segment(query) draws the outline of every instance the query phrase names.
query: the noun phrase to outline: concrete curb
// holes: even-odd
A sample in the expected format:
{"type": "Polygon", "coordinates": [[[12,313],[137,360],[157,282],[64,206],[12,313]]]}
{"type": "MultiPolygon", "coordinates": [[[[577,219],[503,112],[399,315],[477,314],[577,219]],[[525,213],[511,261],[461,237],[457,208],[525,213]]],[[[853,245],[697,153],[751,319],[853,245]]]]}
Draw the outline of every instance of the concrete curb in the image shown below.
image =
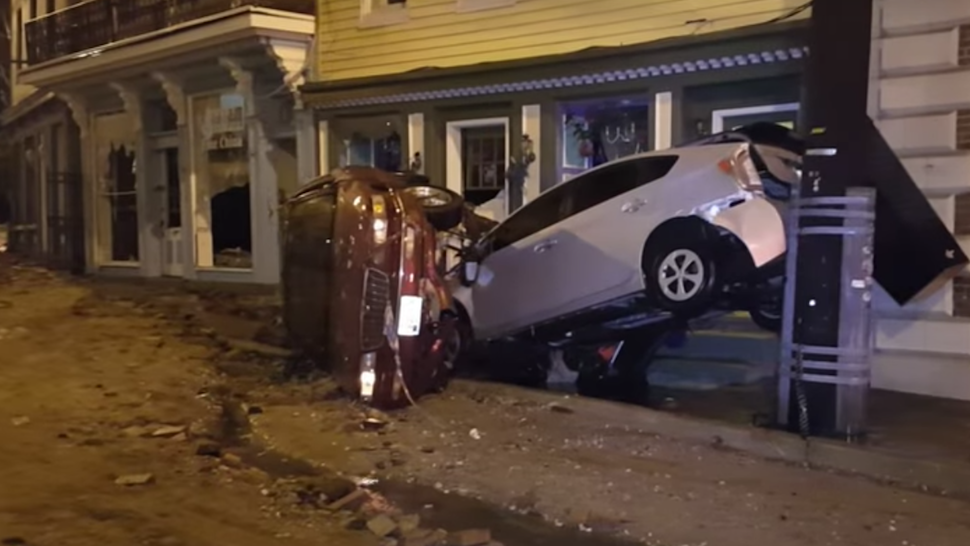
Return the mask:
{"type": "Polygon", "coordinates": [[[847,444],[821,439],[803,440],[794,434],[751,427],[742,427],[702,419],[685,417],[608,401],[526,389],[507,385],[459,380],[454,383],[466,389],[499,395],[512,395],[518,398],[544,404],[555,402],[569,407],[604,423],[616,426],[625,425],[650,433],[692,443],[706,444],[745,453],[766,459],[848,473],[919,490],[955,497],[970,499],[970,464],[959,461],[934,461],[864,446],[847,444]]]}

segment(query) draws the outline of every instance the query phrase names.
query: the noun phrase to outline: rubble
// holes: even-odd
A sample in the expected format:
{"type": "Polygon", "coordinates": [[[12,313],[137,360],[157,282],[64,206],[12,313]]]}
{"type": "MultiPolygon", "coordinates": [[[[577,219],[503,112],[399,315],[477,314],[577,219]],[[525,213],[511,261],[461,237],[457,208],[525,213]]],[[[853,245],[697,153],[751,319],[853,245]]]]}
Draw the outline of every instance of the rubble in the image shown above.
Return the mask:
{"type": "Polygon", "coordinates": [[[148,484],[154,483],[155,479],[153,474],[149,473],[143,473],[141,474],[133,474],[120,476],[115,480],[115,484],[128,487],[129,486],[147,485],[148,484]]]}
{"type": "Polygon", "coordinates": [[[392,518],[385,514],[381,514],[368,520],[366,524],[368,530],[378,537],[385,537],[397,531],[398,527],[397,523],[392,518]]]}
{"type": "Polygon", "coordinates": [[[12,418],[11,421],[12,425],[16,427],[22,426],[27,424],[30,422],[30,418],[26,416],[18,416],[12,418]]]}
{"type": "Polygon", "coordinates": [[[154,430],[151,434],[152,437],[158,438],[162,438],[173,437],[177,435],[185,432],[187,427],[179,425],[180,426],[163,426],[154,430]]]}
{"type": "Polygon", "coordinates": [[[212,441],[204,441],[199,443],[196,449],[196,454],[200,456],[215,457],[221,457],[222,453],[220,444],[212,441]]]}
{"type": "Polygon", "coordinates": [[[342,510],[346,510],[357,511],[369,500],[370,496],[368,491],[364,489],[357,489],[352,492],[333,502],[327,506],[328,509],[335,512],[342,510]]]}

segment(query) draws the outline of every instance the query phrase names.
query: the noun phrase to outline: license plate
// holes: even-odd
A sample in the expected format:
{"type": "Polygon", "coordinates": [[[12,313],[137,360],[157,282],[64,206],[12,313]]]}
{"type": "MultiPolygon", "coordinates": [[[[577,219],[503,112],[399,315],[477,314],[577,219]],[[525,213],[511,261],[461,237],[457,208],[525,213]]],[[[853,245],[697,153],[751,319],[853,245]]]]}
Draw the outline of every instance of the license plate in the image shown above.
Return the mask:
{"type": "Polygon", "coordinates": [[[401,296],[400,301],[397,332],[399,336],[406,337],[410,337],[417,336],[420,332],[422,317],[423,298],[418,296],[401,296]]]}

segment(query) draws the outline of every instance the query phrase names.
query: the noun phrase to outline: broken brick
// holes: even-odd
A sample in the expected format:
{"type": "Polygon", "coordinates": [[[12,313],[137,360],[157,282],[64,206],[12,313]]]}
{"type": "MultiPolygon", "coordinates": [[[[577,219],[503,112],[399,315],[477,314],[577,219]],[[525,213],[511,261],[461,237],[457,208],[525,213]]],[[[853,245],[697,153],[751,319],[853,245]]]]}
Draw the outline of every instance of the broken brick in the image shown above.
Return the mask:
{"type": "Polygon", "coordinates": [[[369,494],[367,490],[361,489],[357,489],[328,505],[327,508],[332,511],[338,511],[342,510],[357,511],[369,500],[369,494]]]}
{"type": "Polygon", "coordinates": [[[367,528],[375,535],[379,537],[386,537],[397,530],[397,524],[393,519],[386,515],[382,514],[375,517],[367,521],[367,528]]]}

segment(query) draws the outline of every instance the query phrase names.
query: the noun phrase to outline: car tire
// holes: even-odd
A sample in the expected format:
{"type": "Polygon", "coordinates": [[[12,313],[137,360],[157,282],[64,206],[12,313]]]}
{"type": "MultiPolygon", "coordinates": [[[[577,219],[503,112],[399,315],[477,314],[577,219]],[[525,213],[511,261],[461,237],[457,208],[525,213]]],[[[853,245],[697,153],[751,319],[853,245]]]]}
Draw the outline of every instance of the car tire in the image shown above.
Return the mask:
{"type": "Polygon", "coordinates": [[[713,304],[719,287],[717,265],[713,245],[710,241],[699,238],[692,240],[677,240],[673,238],[648,245],[643,261],[643,272],[648,296],[655,306],[680,318],[692,318],[707,311],[713,304]]]}
{"type": "Polygon", "coordinates": [[[764,304],[751,309],[748,312],[751,319],[758,327],[766,331],[777,334],[781,332],[782,326],[782,308],[778,305],[774,305],[764,304]]]}
{"type": "Polygon", "coordinates": [[[449,231],[461,224],[465,210],[464,197],[444,187],[429,185],[414,184],[406,187],[404,191],[416,199],[422,207],[429,222],[437,231],[449,231]]]}

